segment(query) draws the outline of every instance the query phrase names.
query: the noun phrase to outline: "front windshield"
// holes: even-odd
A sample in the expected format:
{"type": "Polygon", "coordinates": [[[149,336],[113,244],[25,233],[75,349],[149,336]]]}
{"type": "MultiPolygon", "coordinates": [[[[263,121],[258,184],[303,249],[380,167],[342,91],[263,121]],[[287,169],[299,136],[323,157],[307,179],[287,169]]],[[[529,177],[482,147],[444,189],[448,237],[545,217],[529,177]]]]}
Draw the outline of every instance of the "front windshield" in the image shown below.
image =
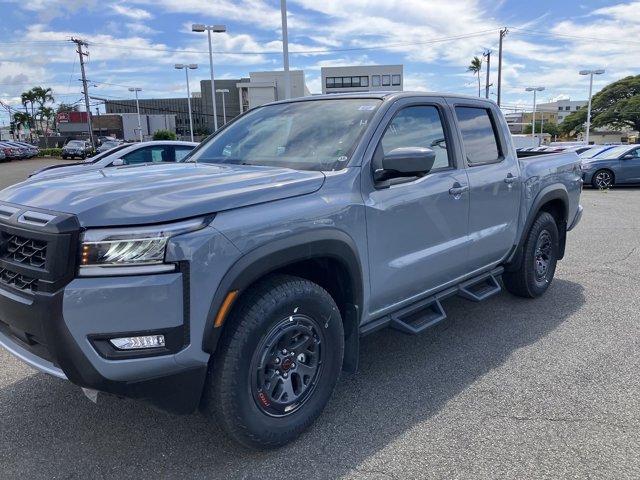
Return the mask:
{"type": "Polygon", "coordinates": [[[609,150],[613,147],[607,146],[603,146],[605,147],[601,147],[591,148],[587,150],[580,154],[579,153],[579,157],[584,159],[588,158],[592,158],[604,152],[605,151],[609,150]]]}
{"type": "Polygon", "coordinates": [[[188,162],[272,166],[308,170],[321,170],[326,171],[344,168],[361,134],[366,128],[381,101],[377,99],[325,99],[269,105],[251,111],[208,140],[189,156],[188,162]]]}

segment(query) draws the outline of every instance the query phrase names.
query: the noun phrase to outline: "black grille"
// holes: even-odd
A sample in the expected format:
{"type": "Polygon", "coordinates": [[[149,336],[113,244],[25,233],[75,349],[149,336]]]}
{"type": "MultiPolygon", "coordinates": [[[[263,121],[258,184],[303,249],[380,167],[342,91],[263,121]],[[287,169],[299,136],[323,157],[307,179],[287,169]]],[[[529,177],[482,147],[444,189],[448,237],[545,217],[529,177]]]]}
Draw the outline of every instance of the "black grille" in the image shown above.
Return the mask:
{"type": "Polygon", "coordinates": [[[47,247],[47,242],[27,238],[16,235],[10,235],[5,241],[5,251],[4,258],[15,263],[25,264],[37,268],[44,268],[46,263],[47,247]]]}
{"type": "Polygon", "coordinates": [[[9,270],[5,268],[0,268],[0,282],[14,287],[21,290],[29,290],[33,291],[37,290],[37,279],[26,276],[9,270]]]}

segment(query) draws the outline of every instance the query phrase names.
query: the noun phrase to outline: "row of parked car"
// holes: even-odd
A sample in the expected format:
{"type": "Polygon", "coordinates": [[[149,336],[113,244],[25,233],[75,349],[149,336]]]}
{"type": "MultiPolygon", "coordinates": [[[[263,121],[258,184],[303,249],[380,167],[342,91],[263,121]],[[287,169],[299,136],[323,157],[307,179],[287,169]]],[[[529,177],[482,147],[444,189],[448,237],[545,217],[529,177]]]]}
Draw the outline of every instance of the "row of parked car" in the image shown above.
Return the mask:
{"type": "Polygon", "coordinates": [[[552,145],[517,149],[518,157],[531,157],[535,155],[546,154],[565,152],[575,152],[580,157],[584,183],[600,189],[606,189],[618,185],[625,185],[640,184],[640,145],[635,143],[630,145],[552,145]]]}
{"type": "Polygon", "coordinates": [[[38,147],[37,147],[25,142],[10,140],[12,141],[0,141],[0,161],[6,161],[27,159],[32,158],[38,155],[39,151],[38,147]]]}

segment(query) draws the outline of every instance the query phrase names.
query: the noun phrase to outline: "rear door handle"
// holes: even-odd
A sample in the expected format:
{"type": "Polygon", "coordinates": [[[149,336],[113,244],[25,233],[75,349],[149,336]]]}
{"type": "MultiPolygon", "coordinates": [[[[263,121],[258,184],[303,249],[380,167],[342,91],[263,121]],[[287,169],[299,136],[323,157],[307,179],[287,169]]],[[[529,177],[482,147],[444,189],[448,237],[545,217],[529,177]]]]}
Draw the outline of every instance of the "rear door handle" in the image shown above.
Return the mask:
{"type": "Polygon", "coordinates": [[[519,177],[514,176],[510,173],[505,177],[504,181],[505,183],[510,184],[514,183],[518,178],[519,177]]]}
{"type": "Polygon", "coordinates": [[[469,186],[462,186],[458,184],[453,186],[453,187],[449,189],[449,194],[455,197],[455,198],[459,198],[462,194],[469,190],[469,186]]]}

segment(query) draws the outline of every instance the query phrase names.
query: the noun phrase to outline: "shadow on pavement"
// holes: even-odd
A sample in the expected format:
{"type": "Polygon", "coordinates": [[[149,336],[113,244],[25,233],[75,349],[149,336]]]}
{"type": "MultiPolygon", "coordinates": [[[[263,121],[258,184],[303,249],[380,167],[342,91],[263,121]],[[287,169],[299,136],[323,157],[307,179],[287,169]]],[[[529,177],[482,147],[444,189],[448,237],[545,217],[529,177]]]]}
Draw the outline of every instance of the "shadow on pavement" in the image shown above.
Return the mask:
{"type": "MultiPolygon", "coordinates": [[[[408,336],[388,330],[378,332],[362,341],[360,374],[343,376],[330,404],[312,429],[290,446],[271,452],[250,452],[229,441],[218,428],[197,415],[176,417],[154,411],[134,402],[104,396],[97,406],[89,402],[77,387],[42,374],[35,374],[0,389],[0,463],[4,478],[115,476],[133,477],[240,478],[336,478],[352,470],[408,430],[436,415],[446,403],[463,392],[482,376],[502,365],[513,352],[538,341],[554,330],[585,303],[582,286],[557,279],[542,299],[526,300],[503,294],[479,304],[455,298],[444,303],[449,319],[422,336],[408,336]]],[[[484,391],[478,398],[479,403],[490,401],[484,391]]]]}

